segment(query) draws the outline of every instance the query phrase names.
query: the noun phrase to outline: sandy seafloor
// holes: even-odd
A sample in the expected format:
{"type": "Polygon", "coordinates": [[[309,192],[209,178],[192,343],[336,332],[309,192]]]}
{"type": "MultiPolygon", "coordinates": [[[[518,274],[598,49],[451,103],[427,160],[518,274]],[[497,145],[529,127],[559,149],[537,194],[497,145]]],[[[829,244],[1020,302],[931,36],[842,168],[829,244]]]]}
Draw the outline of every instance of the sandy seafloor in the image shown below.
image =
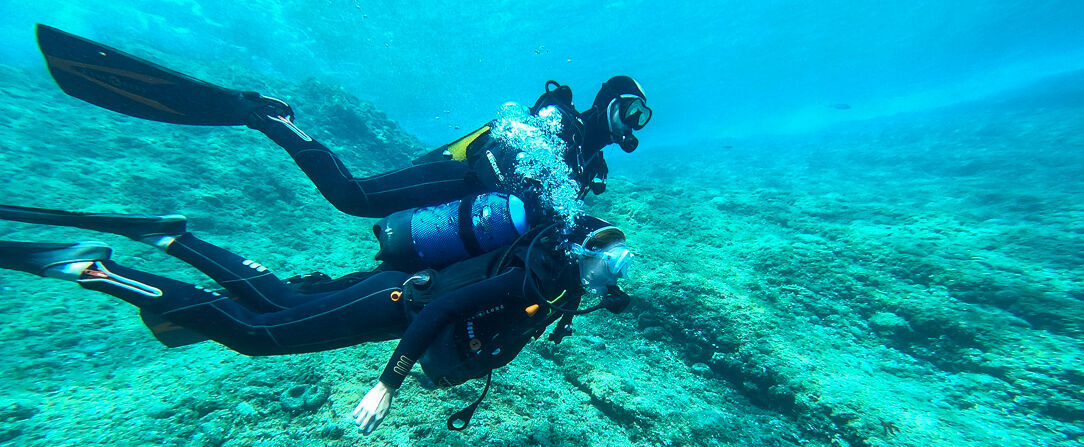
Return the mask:
{"type": "MultiPolygon", "coordinates": [[[[925,113],[845,124],[811,134],[714,142],[680,147],[653,140],[649,128],[636,154],[610,153],[614,175],[607,194],[589,200],[589,210],[624,227],[639,258],[627,287],[635,301],[627,314],[583,316],[563,344],[535,341],[512,364],[494,375],[494,388],[466,433],[445,431],[445,417],[475,399],[482,383],[428,392],[409,378],[384,425],[367,439],[354,430],[347,416],[383,367],[394,342],[277,358],[248,358],[211,343],[167,350],[152,338],[128,303],[71,285],[16,272],[0,271],[0,444],[36,446],[78,445],[275,446],[357,445],[584,446],[588,445],[919,446],[1082,445],[1084,408],[1081,331],[1084,324],[1084,76],[1078,73],[976,103],[925,113]]],[[[282,277],[319,270],[336,275],[373,267],[376,248],[366,220],[343,215],[326,203],[284,152],[254,130],[173,126],[130,119],[67,98],[44,75],[0,67],[0,183],[4,203],[92,211],[187,214],[192,232],[270,266],[282,277]]],[[[338,151],[360,175],[399,166],[425,148],[370,105],[319,82],[269,84],[239,77],[216,81],[284,96],[296,106],[302,127],[338,151]]],[[[206,285],[198,272],[149,248],[113,235],[4,222],[3,239],[50,241],[103,240],[116,247],[114,260],[206,285]]]]}

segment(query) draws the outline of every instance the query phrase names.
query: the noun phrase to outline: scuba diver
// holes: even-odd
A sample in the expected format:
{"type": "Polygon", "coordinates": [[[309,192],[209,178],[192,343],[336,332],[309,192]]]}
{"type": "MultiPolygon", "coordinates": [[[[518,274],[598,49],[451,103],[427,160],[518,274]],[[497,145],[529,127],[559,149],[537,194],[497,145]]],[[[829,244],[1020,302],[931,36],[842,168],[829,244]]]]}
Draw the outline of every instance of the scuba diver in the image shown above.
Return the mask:
{"type": "MultiPolygon", "coordinates": [[[[283,101],[258,94],[219,87],[54,28],[38,24],[37,31],[39,45],[54,79],[66,93],[101,107],[139,118],[179,124],[231,126],[244,125],[262,132],[284,148],[330,203],[345,213],[363,217],[381,217],[403,209],[449,202],[475,193],[496,192],[515,194],[526,200],[533,214],[552,212],[536,200],[539,186],[515,172],[522,150],[503,142],[493,134],[494,121],[413,161],[412,166],[364,178],[354,178],[336,154],[294,125],[294,110],[283,101]]],[[[639,144],[634,132],[641,130],[653,116],[642,87],[629,76],[616,76],[603,83],[590,108],[582,112],[575,111],[570,87],[548,80],[544,92],[529,111],[533,115],[557,113],[560,123],[559,138],[567,148],[562,157],[581,200],[589,191],[599,195],[605,190],[608,171],[601,149],[616,143],[626,152],[633,152],[639,144]]]]}
{"type": "MultiPolygon", "coordinates": [[[[40,224],[68,226],[117,234],[158,247],[167,254],[194,266],[223,288],[214,290],[127,267],[110,260],[112,250],[101,242],[47,243],[0,241],[0,268],[77,282],[81,287],[115,296],[140,308],[141,316],[157,339],[168,346],[180,346],[210,339],[244,355],[259,356],[313,352],[340,348],[367,342],[401,339],[375,384],[352,413],[363,434],[371,433],[388,414],[393,396],[415,364],[420,363],[427,378],[437,386],[454,386],[475,378],[488,377],[481,398],[448,419],[448,429],[463,430],[489,388],[491,371],[512,361],[530,340],[540,337],[552,323],[559,322],[548,338],[558,343],[567,333],[573,316],[604,308],[617,314],[629,304],[629,297],[616,284],[626,273],[633,256],[620,229],[594,217],[582,216],[571,233],[558,232],[556,224],[528,227],[516,217],[516,199],[502,194],[486,194],[472,199],[472,210],[489,209],[474,216],[486,220],[467,229],[475,233],[503,226],[511,242],[480,255],[415,264],[407,257],[385,262],[376,269],[333,280],[319,273],[280,280],[266,266],[204,241],[187,231],[184,215],[149,216],[74,212],[0,205],[1,219],[40,224]],[[581,297],[588,292],[601,297],[598,304],[580,309],[581,297]],[[404,267],[444,265],[420,270],[404,267]]],[[[444,228],[454,233],[435,234],[425,245],[465,237],[455,228],[444,228]]],[[[459,212],[434,206],[424,213],[459,212]]],[[[432,244],[408,249],[433,249],[432,244]]],[[[426,225],[424,218],[410,224],[426,225]]]]}

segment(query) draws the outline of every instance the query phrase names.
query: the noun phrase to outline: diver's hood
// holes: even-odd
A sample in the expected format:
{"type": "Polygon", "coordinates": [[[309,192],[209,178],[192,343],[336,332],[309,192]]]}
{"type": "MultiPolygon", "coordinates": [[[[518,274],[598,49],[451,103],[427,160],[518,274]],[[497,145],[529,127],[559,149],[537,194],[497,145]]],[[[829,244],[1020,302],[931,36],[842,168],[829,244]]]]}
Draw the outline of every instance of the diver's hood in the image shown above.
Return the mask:
{"type": "Polygon", "coordinates": [[[630,77],[621,75],[613,77],[604,83],[603,83],[593,102],[593,107],[604,112],[611,101],[622,95],[635,95],[647,102],[646,95],[639,83],[630,77]]]}

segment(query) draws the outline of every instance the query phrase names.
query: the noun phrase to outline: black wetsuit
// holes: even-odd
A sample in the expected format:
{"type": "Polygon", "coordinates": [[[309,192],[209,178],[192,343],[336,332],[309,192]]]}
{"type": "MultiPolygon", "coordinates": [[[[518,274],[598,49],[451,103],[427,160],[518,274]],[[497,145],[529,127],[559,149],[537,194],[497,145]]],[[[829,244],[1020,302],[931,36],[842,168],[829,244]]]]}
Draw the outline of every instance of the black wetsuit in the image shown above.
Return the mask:
{"type": "MultiPolygon", "coordinates": [[[[496,251],[452,265],[434,274],[430,287],[420,291],[410,286],[403,292],[410,273],[380,269],[320,292],[304,292],[283,282],[265,267],[186,233],[169,246],[167,253],[196,267],[227,290],[223,293],[118,265],[112,261],[102,261],[105,272],[86,272],[78,282],[85,288],[111,294],[180,326],[199,333],[242,354],[258,356],[310,352],[339,348],[364,342],[402,339],[380,377],[387,386],[399,387],[414,363],[425,355],[422,365],[435,383],[452,386],[510,362],[528,341],[560,316],[543,308],[530,315],[526,308],[538,303],[537,294],[524,284],[526,247],[496,251]],[[148,294],[145,287],[128,287],[118,278],[134,281],[159,290],[161,294],[148,294]]],[[[526,285],[542,284],[542,296],[555,296],[564,291],[560,304],[576,306],[582,293],[571,265],[559,260],[553,251],[537,250],[541,264],[531,268],[532,281],[526,285]]]]}
{"type": "MultiPolygon", "coordinates": [[[[336,208],[348,214],[365,217],[382,217],[403,209],[447,203],[470,195],[488,192],[500,192],[530,196],[529,192],[520,190],[511,182],[501,181],[514,175],[514,166],[517,150],[499,142],[487,130],[476,135],[467,143],[465,160],[458,161],[442,156],[446,145],[419,159],[410,167],[368,177],[356,178],[333,152],[289,122],[273,119],[261,119],[248,124],[269,137],[286,150],[322,193],[336,208]]],[[[555,106],[562,115],[562,131],[560,137],[570,146],[565,158],[575,179],[580,185],[581,198],[588,191],[603,192],[608,171],[601,149],[610,142],[604,117],[592,108],[582,114],[573,108],[571,90],[562,86],[542,95],[531,110],[534,115],[544,107],[555,106]]]]}

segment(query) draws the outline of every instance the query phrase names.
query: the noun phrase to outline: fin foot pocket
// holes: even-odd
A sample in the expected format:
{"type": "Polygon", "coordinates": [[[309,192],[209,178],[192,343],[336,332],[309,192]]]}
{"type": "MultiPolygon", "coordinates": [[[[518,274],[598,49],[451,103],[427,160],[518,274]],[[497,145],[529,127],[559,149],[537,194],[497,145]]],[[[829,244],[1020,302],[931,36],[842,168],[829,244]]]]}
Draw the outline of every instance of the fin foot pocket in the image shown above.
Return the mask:
{"type": "Polygon", "coordinates": [[[94,261],[89,267],[84,270],[77,280],[80,284],[100,282],[151,298],[158,298],[163,296],[162,290],[147,284],[114,273],[99,261],[94,261]]]}
{"type": "Polygon", "coordinates": [[[265,96],[253,91],[246,91],[241,94],[245,102],[244,107],[244,111],[250,114],[250,120],[253,119],[263,120],[269,118],[280,118],[291,122],[295,116],[294,112],[291,106],[284,101],[276,98],[265,96]]]}

